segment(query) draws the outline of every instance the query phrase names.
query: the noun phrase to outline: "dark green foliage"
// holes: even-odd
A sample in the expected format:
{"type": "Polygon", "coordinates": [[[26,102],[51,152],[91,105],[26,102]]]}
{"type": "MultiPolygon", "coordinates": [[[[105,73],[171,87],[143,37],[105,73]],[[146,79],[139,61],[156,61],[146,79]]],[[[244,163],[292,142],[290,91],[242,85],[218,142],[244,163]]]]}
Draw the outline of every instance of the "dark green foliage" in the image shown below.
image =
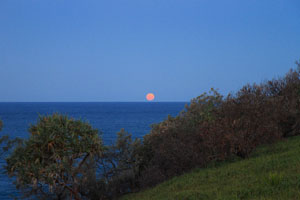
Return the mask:
{"type": "Polygon", "coordinates": [[[63,199],[68,198],[81,199],[85,197],[79,191],[81,181],[86,173],[83,166],[94,160],[103,150],[102,142],[98,135],[98,131],[94,129],[88,124],[78,120],[70,119],[65,116],[55,114],[51,116],[41,116],[38,121],[37,125],[32,125],[29,129],[30,135],[29,139],[25,140],[23,144],[18,146],[10,156],[6,159],[7,163],[6,170],[9,175],[16,177],[16,184],[17,188],[22,189],[26,196],[34,195],[38,198],[43,199],[48,198],[63,199]]]}
{"type": "Polygon", "coordinates": [[[199,124],[209,124],[214,123],[215,119],[214,112],[219,108],[222,101],[222,96],[216,91],[212,89],[210,94],[204,94],[192,100],[190,105],[186,106],[186,110],[180,113],[180,115],[174,118],[169,116],[167,120],[153,126],[150,134],[146,135],[144,138],[144,159],[143,166],[144,170],[140,181],[143,186],[153,185],[168,178],[182,173],[196,166],[203,166],[211,159],[209,154],[205,148],[202,134],[199,130],[199,124]]]}
{"type": "Polygon", "coordinates": [[[140,178],[141,187],[151,186],[196,167],[204,167],[212,162],[225,160],[235,156],[246,158],[259,145],[272,143],[284,137],[296,135],[300,134],[300,106],[299,102],[300,96],[300,66],[297,62],[298,70],[290,70],[285,77],[265,82],[261,84],[249,84],[243,87],[235,94],[230,94],[225,98],[221,96],[218,92],[212,89],[209,95],[205,93],[192,100],[189,106],[175,118],[169,116],[166,120],[153,126],[150,134],[144,137],[140,167],[140,178]]]}
{"type": "Polygon", "coordinates": [[[136,183],[135,176],[138,172],[138,168],[140,160],[138,153],[141,146],[141,141],[138,139],[132,140],[131,135],[123,129],[117,134],[118,136],[116,143],[108,148],[104,155],[106,162],[111,166],[108,171],[106,166],[106,171],[108,175],[112,175],[109,177],[107,176],[106,178],[109,183],[109,187],[112,194],[118,195],[130,192],[136,187],[136,183]]]}
{"type": "MultiPolygon", "coordinates": [[[[96,162],[100,173],[94,185],[94,190],[90,192],[89,197],[92,199],[108,199],[115,198],[123,194],[134,191],[135,188],[137,188],[137,180],[136,176],[139,171],[138,167],[140,162],[139,153],[141,146],[141,141],[138,139],[132,140],[131,135],[123,129],[117,134],[118,136],[115,144],[106,147],[105,151],[99,156],[96,162]]],[[[86,188],[91,188],[88,184],[86,188]]],[[[85,187],[82,189],[86,191],[85,187]]]]}

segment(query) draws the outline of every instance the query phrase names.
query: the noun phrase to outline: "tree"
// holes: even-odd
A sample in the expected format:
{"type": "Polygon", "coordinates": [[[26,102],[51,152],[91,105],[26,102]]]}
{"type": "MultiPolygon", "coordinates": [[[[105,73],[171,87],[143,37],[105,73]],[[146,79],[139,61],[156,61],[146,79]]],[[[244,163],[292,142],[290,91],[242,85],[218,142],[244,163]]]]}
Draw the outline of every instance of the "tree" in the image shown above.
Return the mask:
{"type": "MultiPolygon", "coordinates": [[[[0,143],[1,147],[0,152],[0,160],[3,155],[5,151],[3,150],[5,150],[3,146],[2,148],[2,144],[6,142],[8,138],[8,136],[4,135],[0,137],[0,143]]],[[[3,124],[1,120],[0,121],[0,132],[2,129],[3,124]]]]}
{"type": "Polygon", "coordinates": [[[85,193],[91,200],[108,199],[116,199],[120,196],[126,193],[134,191],[137,187],[137,181],[136,177],[138,173],[139,169],[138,168],[140,159],[139,155],[139,151],[142,144],[140,139],[132,139],[131,134],[127,132],[123,129],[117,133],[117,139],[114,144],[108,145],[98,158],[96,162],[97,166],[97,177],[86,174],[87,179],[90,182],[83,182],[81,189],[82,193],[85,193]]]}
{"type": "MultiPolygon", "coordinates": [[[[23,141],[22,139],[17,137],[17,138],[12,139],[11,140],[9,136],[5,134],[0,136],[0,157],[1,161],[2,159],[4,160],[5,158],[13,148],[14,147],[23,143],[23,141]]],[[[0,132],[1,132],[3,125],[2,121],[0,119],[0,132]]],[[[2,170],[6,170],[1,166],[0,170],[2,174],[2,170]]]]}
{"type": "Polygon", "coordinates": [[[98,166],[100,166],[101,171],[105,172],[103,177],[109,189],[108,192],[112,194],[109,198],[115,198],[120,195],[133,191],[137,184],[135,179],[138,172],[138,166],[140,161],[139,152],[141,145],[141,140],[137,138],[133,140],[131,134],[127,132],[122,128],[117,134],[117,138],[116,143],[112,145],[107,147],[107,149],[103,155],[98,161],[98,166]]]}
{"type": "Polygon", "coordinates": [[[103,150],[103,146],[102,141],[98,134],[97,130],[92,128],[88,123],[73,119],[63,115],[54,114],[51,116],[40,116],[37,125],[32,125],[29,129],[30,135],[28,139],[24,141],[22,145],[17,146],[11,154],[6,160],[6,170],[9,176],[16,177],[15,183],[18,189],[22,190],[25,197],[34,196],[41,199],[63,199],[68,198],[73,199],[85,199],[84,195],[80,193],[80,183],[84,177],[86,170],[85,165],[92,162],[103,150]]]}

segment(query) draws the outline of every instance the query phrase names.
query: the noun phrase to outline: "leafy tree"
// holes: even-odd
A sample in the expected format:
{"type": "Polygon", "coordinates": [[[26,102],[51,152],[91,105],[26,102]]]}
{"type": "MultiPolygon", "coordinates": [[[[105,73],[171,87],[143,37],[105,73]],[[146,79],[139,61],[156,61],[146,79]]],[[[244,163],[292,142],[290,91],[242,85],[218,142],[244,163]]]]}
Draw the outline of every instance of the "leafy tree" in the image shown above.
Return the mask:
{"type": "MultiPolygon", "coordinates": [[[[121,131],[117,133],[117,139],[114,145],[109,146],[104,156],[106,162],[106,180],[108,180],[108,185],[111,192],[115,197],[121,194],[127,193],[131,191],[136,186],[136,182],[135,177],[138,172],[138,166],[140,161],[139,152],[141,145],[141,139],[135,139],[133,140],[131,135],[122,128],[121,131]]],[[[105,165],[101,166],[105,167],[105,165]]]]}
{"type": "Polygon", "coordinates": [[[79,192],[80,185],[84,176],[87,172],[85,166],[92,162],[103,150],[103,146],[102,141],[98,134],[97,130],[92,128],[88,123],[77,120],[58,114],[54,114],[51,116],[40,116],[37,124],[33,125],[29,128],[30,136],[23,144],[16,147],[11,155],[6,159],[7,163],[6,170],[9,176],[16,177],[15,183],[18,189],[22,190],[25,197],[34,196],[40,199],[84,199],[84,195],[79,192]]]}
{"type": "Polygon", "coordinates": [[[138,166],[140,161],[139,152],[140,148],[142,144],[140,139],[132,139],[131,135],[122,128],[121,131],[117,133],[117,139],[114,144],[107,146],[101,155],[100,154],[97,160],[97,176],[95,180],[95,176],[86,175],[90,181],[86,183],[83,183],[81,188],[82,192],[85,192],[89,199],[116,199],[121,195],[130,192],[134,191],[137,187],[137,181],[136,177],[139,171],[138,166]]]}

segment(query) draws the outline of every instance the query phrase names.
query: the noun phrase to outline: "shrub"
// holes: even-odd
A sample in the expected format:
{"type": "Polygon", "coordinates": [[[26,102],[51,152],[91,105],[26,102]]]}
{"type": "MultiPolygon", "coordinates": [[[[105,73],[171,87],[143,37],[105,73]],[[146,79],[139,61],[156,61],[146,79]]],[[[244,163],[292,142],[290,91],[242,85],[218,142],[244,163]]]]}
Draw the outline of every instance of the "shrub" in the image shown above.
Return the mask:
{"type": "Polygon", "coordinates": [[[174,118],[169,115],[168,119],[158,124],[153,125],[150,133],[144,137],[143,145],[143,152],[141,170],[143,170],[140,182],[144,186],[150,186],[162,181],[173,176],[178,175],[196,166],[201,167],[205,166],[207,162],[211,159],[209,154],[206,148],[203,133],[198,131],[202,127],[207,127],[207,125],[213,123],[215,119],[215,115],[214,113],[222,103],[222,96],[216,91],[212,89],[209,94],[205,93],[192,100],[190,104],[186,106],[186,110],[182,111],[178,116],[174,118]]]}
{"type": "Polygon", "coordinates": [[[176,117],[169,116],[166,120],[158,124],[153,125],[150,133],[144,137],[141,156],[140,168],[140,183],[142,187],[152,186],[173,176],[178,175],[195,167],[203,167],[213,161],[218,161],[225,160],[233,156],[238,156],[245,158],[259,145],[272,143],[284,137],[300,134],[300,114],[299,110],[300,106],[300,64],[298,63],[298,70],[291,70],[282,78],[275,79],[259,84],[248,84],[243,87],[235,94],[230,94],[225,98],[212,88],[209,94],[205,93],[196,98],[191,100],[190,105],[176,117]]]}
{"type": "Polygon", "coordinates": [[[252,85],[246,85],[233,96],[229,95],[224,102],[218,114],[219,114],[218,126],[222,132],[226,131],[225,135],[229,137],[232,144],[232,153],[242,157],[247,157],[252,150],[257,146],[261,144],[271,143],[279,139],[282,135],[279,128],[278,121],[280,119],[282,110],[281,107],[281,100],[266,95],[263,85],[258,85],[254,84],[252,85]]]}

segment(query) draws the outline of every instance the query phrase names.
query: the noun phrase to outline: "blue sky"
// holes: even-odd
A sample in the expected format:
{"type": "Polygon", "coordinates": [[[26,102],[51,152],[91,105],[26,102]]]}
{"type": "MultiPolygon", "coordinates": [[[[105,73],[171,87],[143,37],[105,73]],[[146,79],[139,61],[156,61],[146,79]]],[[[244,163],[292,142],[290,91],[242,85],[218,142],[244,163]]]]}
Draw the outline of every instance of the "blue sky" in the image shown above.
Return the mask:
{"type": "Polygon", "coordinates": [[[300,0],[294,0],[187,0],[45,0],[0,0],[0,101],[145,101],[145,94],[152,91],[156,96],[156,101],[188,101],[213,87],[218,89],[223,94],[239,89],[243,84],[258,82],[285,74],[290,68],[295,67],[294,62],[300,59],[300,0]]]}

